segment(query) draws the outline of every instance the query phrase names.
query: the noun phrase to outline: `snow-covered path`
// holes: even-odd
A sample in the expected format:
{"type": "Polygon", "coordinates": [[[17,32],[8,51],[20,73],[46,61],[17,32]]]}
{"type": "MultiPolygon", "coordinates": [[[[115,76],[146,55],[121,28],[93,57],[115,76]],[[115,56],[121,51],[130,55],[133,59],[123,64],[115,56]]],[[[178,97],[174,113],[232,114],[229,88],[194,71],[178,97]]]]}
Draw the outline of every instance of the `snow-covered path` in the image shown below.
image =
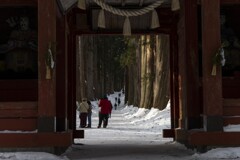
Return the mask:
{"type": "Polygon", "coordinates": [[[131,159],[144,160],[149,159],[154,160],[165,159],[169,160],[180,159],[186,159],[194,153],[190,150],[185,149],[182,145],[176,144],[170,139],[162,139],[161,131],[157,132],[153,132],[140,125],[131,124],[129,119],[126,119],[124,114],[119,110],[113,110],[112,116],[109,120],[109,124],[107,128],[96,128],[98,122],[98,118],[96,112],[94,113],[92,118],[93,122],[91,129],[85,129],[85,138],[75,140],[76,145],[73,145],[65,155],[70,159],[75,160],[81,159],[92,160],[98,159],[99,160],[122,160],[131,159]]]}
{"type": "Polygon", "coordinates": [[[132,125],[127,119],[124,119],[123,114],[119,111],[113,111],[113,112],[110,119],[109,117],[109,124],[107,128],[97,128],[98,121],[98,117],[96,115],[92,118],[93,120],[92,128],[90,129],[85,129],[85,138],[83,139],[78,140],[74,141],[77,143],[92,144],[117,144],[140,144],[150,144],[158,142],[158,143],[163,140],[160,132],[158,133],[150,132],[146,130],[145,132],[144,129],[146,128],[139,128],[139,126],[132,125]]]}
{"type": "MultiPolygon", "coordinates": [[[[175,142],[171,139],[162,138],[162,129],[170,127],[170,102],[162,112],[156,109],[146,110],[139,109],[136,107],[130,106],[126,106],[123,104],[124,100],[124,95],[121,96],[121,107],[117,110],[113,110],[112,116],[109,120],[109,124],[107,128],[97,128],[98,121],[97,108],[97,101],[93,101],[92,103],[94,107],[92,120],[93,120],[92,129],[86,128],[85,131],[85,139],[75,139],[76,144],[71,146],[65,153],[59,156],[43,152],[0,152],[0,160],[145,160],[149,159],[154,160],[220,160],[224,159],[229,160],[240,160],[240,147],[236,147],[218,148],[212,149],[205,153],[198,153],[191,150],[180,144],[175,142]]],[[[240,126],[231,125],[224,128],[227,131],[240,131],[240,126]]],[[[120,93],[116,93],[108,97],[114,105],[115,98],[120,93]]],[[[77,120],[78,127],[79,125],[79,120],[76,114],[77,120]]]]}
{"type": "MultiPolygon", "coordinates": [[[[240,159],[240,147],[232,148],[217,148],[201,154],[189,149],[182,145],[175,142],[171,139],[162,138],[162,129],[170,127],[170,106],[168,105],[165,110],[161,111],[153,109],[145,111],[144,110],[140,110],[136,107],[122,105],[122,109],[117,110],[113,110],[112,116],[109,120],[109,124],[107,128],[97,128],[98,123],[97,106],[97,102],[93,103],[95,107],[92,119],[93,121],[91,130],[90,128],[85,129],[85,139],[75,139],[76,144],[71,147],[61,156],[67,157],[71,160],[148,160],[146,159],[153,160],[218,160],[222,159],[233,160],[240,159]]],[[[79,124],[79,119],[77,119],[77,124],[79,124]]],[[[115,97],[109,98],[111,100],[115,97]]]]}

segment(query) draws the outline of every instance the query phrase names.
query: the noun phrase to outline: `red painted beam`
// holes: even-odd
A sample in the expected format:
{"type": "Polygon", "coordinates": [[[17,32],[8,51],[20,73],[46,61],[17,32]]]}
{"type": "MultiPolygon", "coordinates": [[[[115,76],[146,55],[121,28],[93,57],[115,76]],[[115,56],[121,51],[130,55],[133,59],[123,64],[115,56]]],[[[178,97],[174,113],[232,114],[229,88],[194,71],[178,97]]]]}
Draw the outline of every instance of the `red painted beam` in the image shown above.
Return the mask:
{"type": "Polygon", "coordinates": [[[33,131],[37,129],[37,119],[35,118],[4,118],[2,119],[1,117],[0,122],[0,130],[7,130],[18,131],[16,130],[21,131],[33,131]]]}
{"type": "MultiPolygon", "coordinates": [[[[240,4],[240,0],[220,0],[220,4],[222,5],[227,4],[240,4]]],[[[198,0],[198,4],[201,4],[201,0],[198,0]]]]}
{"type": "Polygon", "coordinates": [[[3,118],[13,118],[20,117],[18,118],[29,117],[35,117],[35,119],[38,115],[37,108],[37,102],[33,102],[35,101],[31,102],[0,102],[0,117],[3,118]]]}
{"type": "Polygon", "coordinates": [[[207,146],[211,145],[218,146],[222,145],[226,146],[227,145],[231,146],[240,145],[240,132],[194,132],[189,134],[189,144],[191,145],[198,146],[202,145],[207,146]]]}
{"type": "Polygon", "coordinates": [[[3,7],[7,7],[12,6],[10,7],[17,6],[37,6],[37,0],[1,0],[0,2],[0,6],[3,7]]]}
{"type": "Polygon", "coordinates": [[[62,132],[60,133],[0,133],[0,147],[9,147],[13,148],[24,147],[67,147],[71,145],[72,143],[72,133],[70,132],[62,132]]]}
{"type": "Polygon", "coordinates": [[[220,3],[223,4],[240,4],[240,0],[220,0],[220,3]]]}

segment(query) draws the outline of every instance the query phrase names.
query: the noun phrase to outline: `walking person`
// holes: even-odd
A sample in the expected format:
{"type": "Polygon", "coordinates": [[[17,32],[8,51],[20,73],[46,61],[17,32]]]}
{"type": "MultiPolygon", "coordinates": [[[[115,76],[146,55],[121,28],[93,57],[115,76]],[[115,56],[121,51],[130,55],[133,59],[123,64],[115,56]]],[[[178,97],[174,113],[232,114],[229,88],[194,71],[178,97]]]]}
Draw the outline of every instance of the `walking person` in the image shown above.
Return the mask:
{"type": "Polygon", "coordinates": [[[106,128],[108,124],[108,118],[110,117],[112,109],[112,105],[110,101],[108,100],[107,96],[104,96],[104,98],[100,100],[99,105],[99,110],[100,108],[99,115],[99,121],[98,128],[102,128],[101,127],[103,121],[103,128],[106,128]]]}
{"type": "Polygon", "coordinates": [[[121,102],[120,97],[118,99],[118,106],[119,106],[121,102]]]}
{"type": "Polygon", "coordinates": [[[87,119],[89,106],[87,102],[87,99],[85,98],[83,98],[82,101],[77,109],[80,113],[79,117],[80,119],[80,126],[81,128],[85,128],[86,127],[86,123],[87,119]]]}
{"type": "Polygon", "coordinates": [[[90,101],[87,101],[87,102],[89,106],[87,118],[88,123],[87,128],[91,128],[91,123],[92,109],[92,105],[90,101]]]}

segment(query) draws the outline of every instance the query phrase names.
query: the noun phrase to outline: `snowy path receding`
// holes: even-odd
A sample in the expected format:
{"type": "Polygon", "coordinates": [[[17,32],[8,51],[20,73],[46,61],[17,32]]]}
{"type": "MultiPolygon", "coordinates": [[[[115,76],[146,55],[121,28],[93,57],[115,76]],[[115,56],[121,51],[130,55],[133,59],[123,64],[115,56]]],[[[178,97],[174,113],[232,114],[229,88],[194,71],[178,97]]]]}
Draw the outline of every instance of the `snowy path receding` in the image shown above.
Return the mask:
{"type": "MultiPolygon", "coordinates": [[[[97,128],[98,118],[96,112],[93,114],[92,121],[92,129],[85,129],[85,139],[76,139],[75,141],[76,145],[73,145],[65,154],[69,159],[74,160],[82,159],[89,160],[126,160],[130,159],[137,160],[144,160],[148,159],[154,160],[165,159],[169,160],[180,159],[188,159],[187,157],[191,156],[193,152],[184,148],[183,146],[172,142],[172,139],[166,139],[162,137],[161,131],[157,132],[153,132],[145,128],[146,127],[141,128],[141,125],[135,125],[130,123],[130,120],[125,118],[123,113],[119,110],[114,110],[110,119],[109,120],[109,124],[107,128],[97,128]]],[[[76,122],[79,124],[79,121],[76,122]]]]}
{"type": "MultiPolygon", "coordinates": [[[[117,143],[118,144],[149,144],[158,143],[164,141],[162,138],[161,132],[157,133],[147,131],[144,131],[144,128],[140,128],[131,124],[125,119],[124,118],[120,111],[116,110],[118,111],[113,111],[111,118],[109,118],[109,124],[107,128],[96,128],[98,124],[98,118],[96,115],[92,118],[93,122],[92,127],[91,129],[85,129],[85,138],[83,139],[79,139],[75,141],[76,143],[91,144],[113,144],[117,143]]],[[[164,140],[169,142],[169,139],[164,140]]]]}

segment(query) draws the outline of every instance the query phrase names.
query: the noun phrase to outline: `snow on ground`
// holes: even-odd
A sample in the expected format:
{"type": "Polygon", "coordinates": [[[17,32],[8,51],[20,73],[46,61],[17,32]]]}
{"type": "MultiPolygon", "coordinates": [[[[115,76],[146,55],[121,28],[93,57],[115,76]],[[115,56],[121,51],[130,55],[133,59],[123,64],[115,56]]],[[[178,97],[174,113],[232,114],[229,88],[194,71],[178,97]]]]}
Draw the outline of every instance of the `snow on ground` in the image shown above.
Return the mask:
{"type": "Polygon", "coordinates": [[[41,152],[0,152],[0,160],[69,160],[68,158],[64,157],[60,157],[49,153],[41,152]]]}
{"type": "MultiPolygon", "coordinates": [[[[162,129],[170,128],[170,105],[169,103],[163,111],[153,108],[150,110],[143,109],[133,106],[124,106],[124,95],[122,93],[119,99],[121,99],[121,103],[117,110],[113,110],[111,117],[109,120],[109,124],[107,128],[97,128],[98,122],[98,101],[93,101],[92,128],[85,128],[85,139],[75,139],[75,144],[70,147],[62,156],[56,156],[52,154],[41,152],[0,152],[0,160],[77,160],[81,159],[92,160],[112,160],[110,159],[119,160],[144,160],[148,159],[155,160],[161,159],[162,160],[177,160],[181,159],[188,160],[207,160],[228,159],[226,160],[235,159],[240,159],[240,147],[216,148],[204,153],[199,153],[194,150],[187,149],[184,145],[175,142],[170,138],[162,138],[162,129]]],[[[230,125],[224,128],[224,131],[240,131],[240,126],[236,125],[230,125]]],[[[109,99],[114,105],[116,96],[117,98],[120,92],[114,92],[116,93],[108,96],[109,99]]],[[[79,119],[77,114],[77,126],[79,126],[79,119]]]]}

